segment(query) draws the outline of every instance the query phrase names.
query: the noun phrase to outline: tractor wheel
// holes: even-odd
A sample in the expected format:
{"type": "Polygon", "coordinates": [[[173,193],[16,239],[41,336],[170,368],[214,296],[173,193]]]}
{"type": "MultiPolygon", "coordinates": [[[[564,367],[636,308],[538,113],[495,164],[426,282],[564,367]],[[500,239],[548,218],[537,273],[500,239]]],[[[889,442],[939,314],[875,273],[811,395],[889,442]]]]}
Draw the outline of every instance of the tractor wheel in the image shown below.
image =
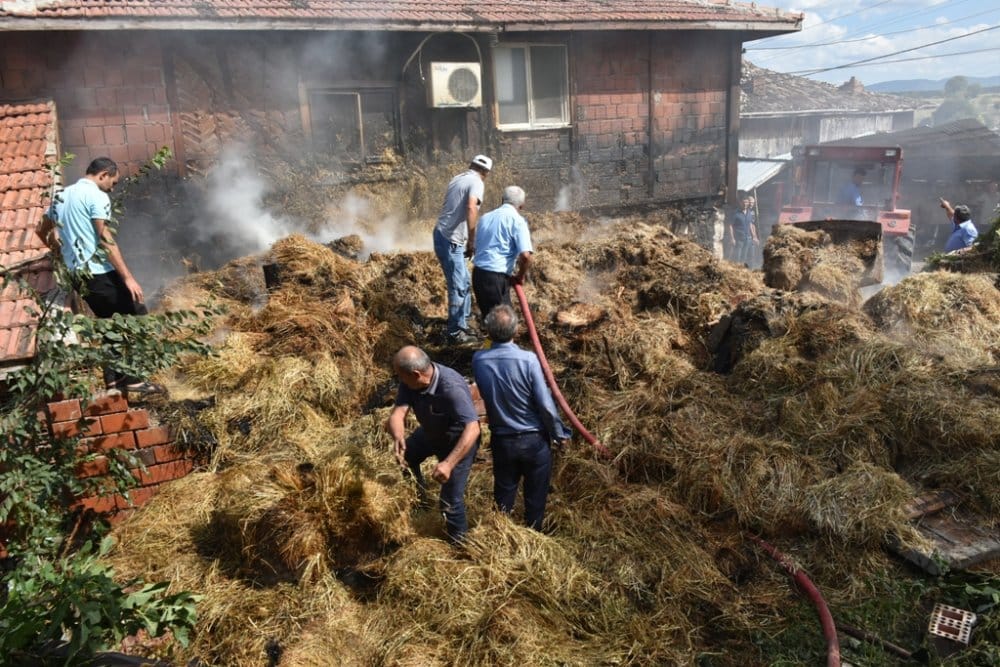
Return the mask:
{"type": "Polygon", "coordinates": [[[912,226],[907,234],[894,237],[892,251],[890,255],[894,263],[896,269],[902,277],[910,272],[915,244],[915,232],[912,226]]]}

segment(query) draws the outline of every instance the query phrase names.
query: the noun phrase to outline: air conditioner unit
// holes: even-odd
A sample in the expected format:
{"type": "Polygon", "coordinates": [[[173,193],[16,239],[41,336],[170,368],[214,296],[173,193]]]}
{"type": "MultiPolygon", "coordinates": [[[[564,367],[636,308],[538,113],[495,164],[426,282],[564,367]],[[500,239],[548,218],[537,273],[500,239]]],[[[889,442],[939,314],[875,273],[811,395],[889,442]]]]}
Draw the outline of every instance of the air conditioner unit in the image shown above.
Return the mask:
{"type": "Polygon", "coordinates": [[[436,108],[465,107],[482,107],[481,67],[479,63],[451,62],[432,62],[430,66],[430,84],[428,88],[428,105],[436,108]]]}

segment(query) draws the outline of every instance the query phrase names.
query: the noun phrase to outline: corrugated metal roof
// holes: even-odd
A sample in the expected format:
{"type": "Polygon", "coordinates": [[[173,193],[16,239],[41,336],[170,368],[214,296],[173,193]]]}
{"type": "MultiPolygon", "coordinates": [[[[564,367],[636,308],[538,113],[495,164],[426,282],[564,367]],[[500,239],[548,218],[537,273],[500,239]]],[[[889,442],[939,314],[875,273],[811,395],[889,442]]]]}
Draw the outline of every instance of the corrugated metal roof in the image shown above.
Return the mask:
{"type": "Polygon", "coordinates": [[[911,159],[918,156],[935,156],[951,155],[963,157],[980,156],[1000,156],[1000,136],[975,119],[964,119],[934,127],[918,127],[891,133],[880,133],[830,142],[825,145],[868,146],[900,145],[903,149],[904,156],[911,159]]]}
{"type": "Polygon", "coordinates": [[[119,19],[142,20],[150,29],[168,20],[183,19],[210,24],[230,24],[235,21],[311,22],[319,24],[341,23],[345,26],[321,26],[328,28],[383,25],[398,29],[425,29],[430,26],[448,29],[512,29],[542,30],[615,24],[623,24],[638,28],[675,28],[694,23],[709,23],[736,29],[790,31],[800,28],[801,15],[750,3],[721,0],[555,0],[534,1],[518,0],[451,3],[421,0],[362,1],[358,0],[5,0],[0,3],[0,17],[24,19],[87,19],[97,29],[104,20],[119,19]]]}
{"type": "MultiPolygon", "coordinates": [[[[14,271],[16,277],[25,281],[34,289],[44,293],[56,286],[47,254],[48,250],[34,232],[41,218],[52,183],[52,176],[47,166],[55,160],[58,152],[55,106],[51,101],[37,104],[0,104],[0,267],[14,271]]],[[[15,281],[0,290],[0,366],[7,366],[28,360],[34,353],[34,337],[35,321],[26,309],[34,303],[15,281]]]]}
{"type": "Polygon", "coordinates": [[[738,162],[738,180],[737,189],[741,191],[748,191],[766,182],[782,170],[792,159],[791,153],[773,158],[765,159],[753,159],[741,158],[738,162]]]}

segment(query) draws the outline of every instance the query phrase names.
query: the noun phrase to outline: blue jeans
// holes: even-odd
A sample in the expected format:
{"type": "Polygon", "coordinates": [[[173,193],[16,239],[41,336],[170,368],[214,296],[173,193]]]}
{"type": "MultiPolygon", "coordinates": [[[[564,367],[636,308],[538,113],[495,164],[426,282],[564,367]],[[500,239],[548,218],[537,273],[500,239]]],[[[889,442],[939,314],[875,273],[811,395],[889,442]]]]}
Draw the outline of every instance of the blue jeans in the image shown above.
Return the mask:
{"type": "MultiPolygon", "coordinates": [[[[449,480],[442,485],[439,500],[439,509],[444,515],[448,537],[452,542],[459,542],[465,537],[468,527],[464,494],[479,444],[478,439],[470,450],[453,468],[449,480]]],[[[426,435],[423,428],[418,428],[406,441],[405,459],[414,477],[422,502],[427,499],[427,486],[419,465],[432,455],[439,461],[444,460],[450,453],[458,440],[458,436],[442,441],[431,441],[426,435]]]]}
{"type": "Polygon", "coordinates": [[[551,451],[547,436],[540,432],[513,435],[491,435],[494,476],[494,500],[499,509],[509,515],[512,511],[519,484],[523,477],[524,483],[525,524],[537,530],[541,529],[549,487],[552,465],[551,451]]]}
{"type": "Polygon", "coordinates": [[[433,235],[434,250],[444,273],[447,287],[448,311],[447,335],[456,335],[466,328],[468,318],[471,314],[471,299],[470,278],[464,254],[465,246],[450,242],[435,228],[433,235]]]}
{"type": "Polygon", "coordinates": [[[742,237],[736,236],[733,248],[733,261],[737,263],[748,264],[752,262],[754,245],[751,237],[742,237]]]}

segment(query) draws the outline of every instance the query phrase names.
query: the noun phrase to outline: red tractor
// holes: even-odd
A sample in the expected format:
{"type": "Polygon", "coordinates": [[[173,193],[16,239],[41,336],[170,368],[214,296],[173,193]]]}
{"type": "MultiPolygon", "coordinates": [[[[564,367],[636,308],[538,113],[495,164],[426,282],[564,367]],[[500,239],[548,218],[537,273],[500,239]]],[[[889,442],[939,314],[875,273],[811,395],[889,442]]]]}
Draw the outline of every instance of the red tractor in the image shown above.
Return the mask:
{"type": "Polygon", "coordinates": [[[866,268],[865,283],[874,284],[882,281],[883,266],[900,275],[909,273],[914,245],[914,231],[911,225],[910,211],[897,208],[902,165],[902,150],[899,146],[880,147],[827,146],[805,146],[796,165],[792,203],[783,207],[779,217],[779,224],[792,224],[809,230],[822,229],[829,232],[836,243],[865,238],[878,238],[882,253],[871,266],[866,268]]]}

